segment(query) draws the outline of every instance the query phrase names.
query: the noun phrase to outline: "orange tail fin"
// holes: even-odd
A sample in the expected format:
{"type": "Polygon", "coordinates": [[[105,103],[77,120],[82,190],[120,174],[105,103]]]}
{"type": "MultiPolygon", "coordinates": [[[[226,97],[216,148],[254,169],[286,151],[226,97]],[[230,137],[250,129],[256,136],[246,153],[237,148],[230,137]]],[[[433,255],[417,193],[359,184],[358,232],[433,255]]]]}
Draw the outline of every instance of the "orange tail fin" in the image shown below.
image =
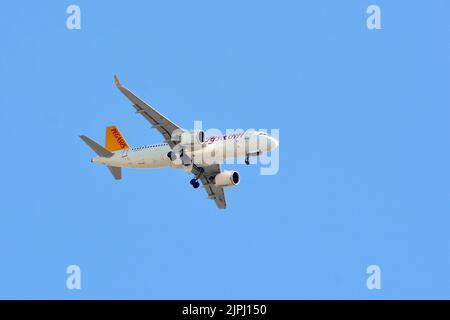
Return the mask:
{"type": "Polygon", "coordinates": [[[106,149],[112,152],[124,149],[128,149],[130,147],[129,146],[117,127],[115,126],[109,126],[106,128],[105,147],[106,149]]]}

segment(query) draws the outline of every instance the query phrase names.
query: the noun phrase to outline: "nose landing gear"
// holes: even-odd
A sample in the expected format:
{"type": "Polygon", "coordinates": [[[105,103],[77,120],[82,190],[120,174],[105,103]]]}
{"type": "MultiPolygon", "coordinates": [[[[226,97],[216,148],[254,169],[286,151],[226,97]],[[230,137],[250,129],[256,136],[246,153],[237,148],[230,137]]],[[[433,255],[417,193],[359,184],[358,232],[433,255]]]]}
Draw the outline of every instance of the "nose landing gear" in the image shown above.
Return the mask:
{"type": "Polygon", "coordinates": [[[245,164],[248,165],[250,165],[250,156],[254,156],[258,157],[261,153],[261,151],[256,151],[258,152],[254,152],[246,154],[245,160],[245,164]]]}

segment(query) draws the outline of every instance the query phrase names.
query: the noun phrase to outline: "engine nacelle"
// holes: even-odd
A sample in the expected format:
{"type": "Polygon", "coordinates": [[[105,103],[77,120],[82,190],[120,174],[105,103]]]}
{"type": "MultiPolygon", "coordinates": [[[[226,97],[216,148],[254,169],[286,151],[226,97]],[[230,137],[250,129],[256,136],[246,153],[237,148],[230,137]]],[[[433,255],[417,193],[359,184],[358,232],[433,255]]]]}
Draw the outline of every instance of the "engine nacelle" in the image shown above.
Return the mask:
{"type": "Polygon", "coordinates": [[[195,131],[193,132],[183,132],[179,137],[180,145],[188,149],[198,150],[197,149],[201,148],[205,141],[205,133],[202,131],[195,131]]]}
{"type": "Polygon", "coordinates": [[[240,180],[239,172],[235,171],[223,171],[223,172],[216,175],[215,178],[215,185],[219,187],[231,187],[239,184],[240,180]]]}

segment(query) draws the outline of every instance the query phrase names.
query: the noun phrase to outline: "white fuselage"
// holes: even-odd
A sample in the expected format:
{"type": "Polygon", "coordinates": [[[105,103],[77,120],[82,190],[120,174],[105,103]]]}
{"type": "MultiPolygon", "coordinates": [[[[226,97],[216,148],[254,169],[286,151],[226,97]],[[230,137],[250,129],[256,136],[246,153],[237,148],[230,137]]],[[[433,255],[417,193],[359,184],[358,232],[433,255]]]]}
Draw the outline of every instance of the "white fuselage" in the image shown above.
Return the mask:
{"type": "MultiPolygon", "coordinates": [[[[229,135],[212,137],[208,138],[203,144],[192,147],[183,148],[183,152],[191,159],[194,164],[205,165],[219,164],[230,158],[235,158],[244,157],[248,155],[256,155],[273,150],[278,146],[277,140],[262,132],[251,132],[247,133],[238,133],[229,135]]],[[[91,162],[117,167],[142,168],[184,167],[180,160],[171,161],[168,156],[168,152],[173,151],[167,143],[158,144],[126,149],[115,152],[113,156],[108,158],[104,157],[94,157],[91,162]]]]}

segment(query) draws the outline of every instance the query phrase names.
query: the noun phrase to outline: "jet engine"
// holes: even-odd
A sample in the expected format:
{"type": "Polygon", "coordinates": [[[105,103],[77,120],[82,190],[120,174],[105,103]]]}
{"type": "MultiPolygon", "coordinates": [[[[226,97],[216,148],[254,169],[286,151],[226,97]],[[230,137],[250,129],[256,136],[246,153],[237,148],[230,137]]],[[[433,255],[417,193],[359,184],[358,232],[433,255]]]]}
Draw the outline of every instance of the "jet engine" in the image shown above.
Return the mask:
{"type": "Polygon", "coordinates": [[[235,171],[223,171],[223,172],[216,175],[215,178],[215,185],[219,187],[231,187],[239,184],[240,180],[239,172],[235,171]]]}

